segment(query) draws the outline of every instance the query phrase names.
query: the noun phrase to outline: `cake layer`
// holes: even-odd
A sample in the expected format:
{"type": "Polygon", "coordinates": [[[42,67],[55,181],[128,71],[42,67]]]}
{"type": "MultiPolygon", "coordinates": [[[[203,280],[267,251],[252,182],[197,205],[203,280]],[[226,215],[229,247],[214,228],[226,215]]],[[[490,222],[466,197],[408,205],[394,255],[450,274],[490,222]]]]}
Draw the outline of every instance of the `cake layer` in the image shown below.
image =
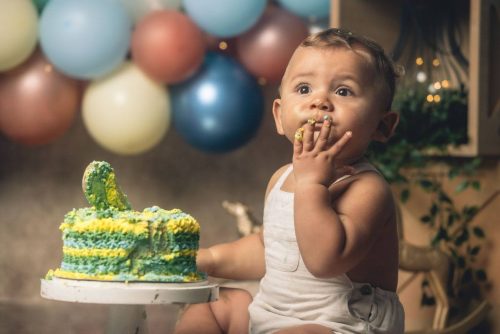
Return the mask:
{"type": "Polygon", "coordinates": [[[196,257],[199,241],[199,225],[194,218],[178,209],[166,210],[156,207],[148,208],[141,212],[129,210],[121,211],[111,208],[100,210],[93,208],[75,209],[68,213],[60,227],[63,233],[63,260],[60,268],[53,272],[55,276],[65,278],[126,281],[190,282],[205,279],[205,275],[197,272],[196,265],[196,257]]]}

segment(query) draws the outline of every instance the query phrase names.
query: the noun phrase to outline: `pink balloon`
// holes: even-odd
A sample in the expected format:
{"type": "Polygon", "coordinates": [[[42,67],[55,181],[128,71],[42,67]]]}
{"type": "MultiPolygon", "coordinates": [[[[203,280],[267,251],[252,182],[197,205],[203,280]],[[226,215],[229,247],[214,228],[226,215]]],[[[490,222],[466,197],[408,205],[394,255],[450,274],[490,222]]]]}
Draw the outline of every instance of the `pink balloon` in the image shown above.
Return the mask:
{"type": "Polygon", "coordinates": [[[67,77],[58,72],[54,68],[43,55],[41,51],[36,50],[32,56],[23,64],[10,71],[0,75],[0,126],[3,133],[12,140],[31,146],[46,144],[56,139],[66,132],[72,123],[79,105],[81,96],[81,82],[67,77]]]}
{"type": "Polygon", "coordinates": [[[205,51],[205,39],[203,34],[190,18],[179,12],[172,10],[159,10],[145,16],[138,24],[132,36],[131,52],[134,62],[148,75],[153,79],[159,82],[166,83],[173,83],[181,81],[185,79],[194,73],[202,63],[205,51]]]}
{"type": "Polygon", "coordinates": [[[302,19],[280,8],[273,6],[269,6],[257,24],[250,30],[237,38],[236,43],[236,47],[239,60],[249,72],[258,77],[263,78],[271,82],[278,82],[284,73],[288,62],[296,48],[308,34],[308,28],[302,19]]]}

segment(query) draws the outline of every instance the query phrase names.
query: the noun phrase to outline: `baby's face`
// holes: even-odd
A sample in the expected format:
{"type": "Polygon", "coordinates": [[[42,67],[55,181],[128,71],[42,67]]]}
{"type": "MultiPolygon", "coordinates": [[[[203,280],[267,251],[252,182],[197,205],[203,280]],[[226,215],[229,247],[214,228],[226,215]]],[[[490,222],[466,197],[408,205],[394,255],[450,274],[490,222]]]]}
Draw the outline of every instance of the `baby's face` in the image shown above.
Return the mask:
{"type": "Polygon", "coordinates": [[[367,52],[360,48],[352,50],[342,46],[327,48],[301,47],[297,49],[290,61],[282,81],[281,92],[281,98],[274,101],[273,110],[278,131],[293,143],[295,131],[304,125],[308,119],[314,118],[317,122],[315,129],[316,139],[324,116],[328,115],[332,123],[329,140],[332,144],[336,141],[347,131],[352,131],[353,136],[341,154],[341,159],[349,159],[356,158],[362,155],[373,138],[384,112],[386,89],[382,80],[378,79],[376,71],[367,52]]]}

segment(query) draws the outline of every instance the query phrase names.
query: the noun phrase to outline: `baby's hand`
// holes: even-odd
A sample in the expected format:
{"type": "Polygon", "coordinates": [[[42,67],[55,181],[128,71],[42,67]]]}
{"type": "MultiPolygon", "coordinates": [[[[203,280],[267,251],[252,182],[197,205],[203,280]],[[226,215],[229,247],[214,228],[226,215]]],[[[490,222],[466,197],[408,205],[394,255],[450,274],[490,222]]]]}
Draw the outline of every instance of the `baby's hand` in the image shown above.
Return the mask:
{"type": "Polygon", "coordinates": [[[331,121],[325,118],[318,137],[314,142],[314,133],[315,121],[311,120],[302,128],[298,129],[295,135],[293,160],[294,172],[296,184],[321,184],[328,187],[335,181],[340,170],[349,169],[349,167],[337,165],[336,160],[341,152],[352,136],[350,131],[346,132],[337,142],[330,146],[329,143],[329,138],[331,127],[331,121]]]}

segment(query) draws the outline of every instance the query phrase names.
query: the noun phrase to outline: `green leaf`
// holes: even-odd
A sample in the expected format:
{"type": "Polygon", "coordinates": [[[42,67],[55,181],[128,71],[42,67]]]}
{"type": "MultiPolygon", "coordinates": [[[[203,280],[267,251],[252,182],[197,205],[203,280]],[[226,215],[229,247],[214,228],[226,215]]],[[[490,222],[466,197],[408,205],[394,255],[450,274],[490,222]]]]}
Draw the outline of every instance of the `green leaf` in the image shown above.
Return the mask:
{"type": "Polygon", "coordinates": [[[485,282],[487,280],[487,276],[486,272],[482,269],[478,269],[480,270],[476,270],[475,275],[478,281],[485,282]]]}
{"type": "Polygon", "coordinates": [[[436,304],[436,301],[434,297],[433,296],[429,296],[425,293],[422,293],[421,306],[432,306],[436,304]]]}
{"type": "Polygon", "coordinates": [[[462,210],[462,212],[464,216],[464,220],[468,221],[469,220],[470,220],[478,213],[479,209],[477,206],[464,206],[462,210]]]}
{"type": "Polygon", "coordinates": [[[455,178],[459,175],[459,170],[456,168],[451,168],[448,173],[448,176],[450,180],[454,179],[455,178]]]}
{"type": "Polygon", "coordinates": [[[473,227],[473,232],[476,237],[480,238],[484,238],[485,236],[485,234],[482,228],[475,226],[477,227],[473,227]]]}
{"type": "Polygon", "coordinates": [[[410,196],[410,190],[408,188],[401,190],[400,198],[402,203],[406,203],[408,200],[410,196]]]}
{"type": "Polygon", "coordinates": [[[420,220],[422,223],[426,224],[432,221],[432,220],[431,216],[427,215],[425,215],[421,217],[420,220]]]}
{"type": "Polygon", "coordinates": [[[465,269],[466,262],[464,257],[462,256],[458,256],[457,261],[457,265],[458,267],[463,269],[464,267],[465,269]]]}
{"type": "Polygon", "coordinates": [[[472,270],[470,269],[466,269],[464,272],[461,280],[462,284],[467,284],[471,282],[473,277],[472,274],[472,270]]]}
{"type": "Polygon", "coordinates": [[[460,235],[455,239],[455,245],[459,246],[461,245],[468,240],[469,240],[469,233],[467,229],[464,229],[460,235]]]}
{"type": "Polygon", "coordinates": [[[481,187],[481,185],[479,181],[476,180],[472,182],[472,186],[475,190],[479,191],[481,187]]]}
{"type": "Polygon", "coordinates": [[[476,246],[474,247],[469,250],[469,254],[473,256],[475,256],[479,253],[480,249],[480,246],[476,246]]]}
{"type": "Polygon", "coordinates": [[[440,191],[438,196],[438,200],[441,202],[445,202],[449,204],[452,204],[452,202],[449,196],[446,196],[448,195],[441,191],[440,191]]]}
{"type": "Polygon", "coordinates": [[[469,185],[470,184],[468,180],[465,180],[463,181],[457,185],[456,189],[454,190],[458,193],[459,193],[465,190],[469,185]]]}
{"type": "Polygon", "coordinates": [[[450,227],[454,224],[455,220],[455,216],[453,214],[449,214],[448,217],[447,222],[447,226],[450,227]]]}
{"type": "Polygon", "coordinates": [[[422,188],[426,191],[431,191],[433,189],[434,183],[432,181],[425,179],[421,179],[419,183],[422,188]]]}
{"type": "Polygon", "coordinates": [[[439,212],[439,208],[437,204],[436,203],[432,203],[431,209],[430,210],[430,214],[432,217],[437,216],[435,215],[439,212]]]}

